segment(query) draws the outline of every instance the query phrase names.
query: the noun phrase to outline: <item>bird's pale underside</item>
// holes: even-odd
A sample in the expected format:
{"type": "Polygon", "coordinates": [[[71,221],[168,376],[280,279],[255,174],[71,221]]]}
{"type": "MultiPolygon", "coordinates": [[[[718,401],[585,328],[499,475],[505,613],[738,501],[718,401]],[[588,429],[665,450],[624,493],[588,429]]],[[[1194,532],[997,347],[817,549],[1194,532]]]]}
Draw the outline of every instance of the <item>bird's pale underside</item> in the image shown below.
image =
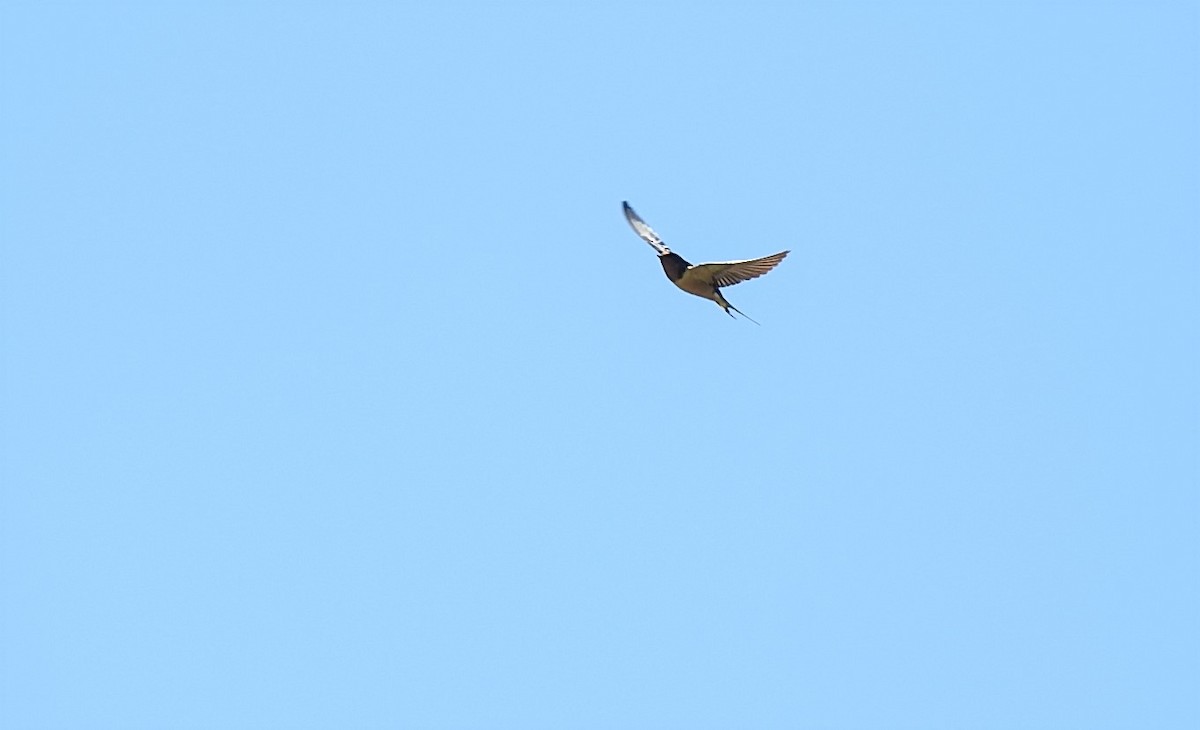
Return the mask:
{"type": "Polygon", "coordinates": [[[728,302],[720,291],[721,287],[731,286],[764,275],[780,263],[789,254],[787,250],[757,259],[697,264],[692,265],[669,249],[658,234],[639,216],[627,202],[623,202],[623,208],[626,219],[637,234],[656,250],[667,277],[679,288],[688,293],[714,301],[728,314],[733,317],[732,311],[754,321],[728,302]]]}

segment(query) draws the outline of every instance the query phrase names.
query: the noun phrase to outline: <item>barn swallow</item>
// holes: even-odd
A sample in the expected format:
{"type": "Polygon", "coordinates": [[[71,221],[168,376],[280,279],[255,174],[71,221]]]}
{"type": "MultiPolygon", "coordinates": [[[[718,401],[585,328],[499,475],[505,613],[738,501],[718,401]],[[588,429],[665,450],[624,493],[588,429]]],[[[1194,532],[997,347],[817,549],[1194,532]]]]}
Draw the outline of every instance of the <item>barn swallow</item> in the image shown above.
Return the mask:
{"type": "Polygon", "coordinates": [[[679,288],[688,293],[714,301],[732,318],[733,314],[730,310],[758,324],[727,301],[720,291],[721,287],[729,286],[761,276],[774,268],[791,252],[785,251],[757,259],[692,265],[677,254],[671,252],[654,230],[641,219],[627,202],[623,202],[624,214],[634,231],[658,252],[658,256],[667,277],[679,288]]]}

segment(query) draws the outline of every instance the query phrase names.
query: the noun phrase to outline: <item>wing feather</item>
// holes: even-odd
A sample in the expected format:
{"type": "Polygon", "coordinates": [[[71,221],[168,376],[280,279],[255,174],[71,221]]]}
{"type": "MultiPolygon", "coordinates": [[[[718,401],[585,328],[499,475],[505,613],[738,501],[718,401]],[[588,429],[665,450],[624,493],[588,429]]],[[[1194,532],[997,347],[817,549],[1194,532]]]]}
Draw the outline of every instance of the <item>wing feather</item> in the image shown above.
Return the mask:
{"type": "Polygon", "coordinates": [[[713,286],[720,287],[730,286],[762,276],[774,268],[787,256],[790,251],[785,251],[768,256],[750,260],[698,264],[689,268],[696,275],[711,282],[713,286]]]}
{"type": "Polygon", "coordinates": [[[630,225],[637,234],[661,254],[669,253],[669,249],[655,231],[639,217],[633,209],[628,203],[623,201],[623,208],[625,216],[630,225]]]}

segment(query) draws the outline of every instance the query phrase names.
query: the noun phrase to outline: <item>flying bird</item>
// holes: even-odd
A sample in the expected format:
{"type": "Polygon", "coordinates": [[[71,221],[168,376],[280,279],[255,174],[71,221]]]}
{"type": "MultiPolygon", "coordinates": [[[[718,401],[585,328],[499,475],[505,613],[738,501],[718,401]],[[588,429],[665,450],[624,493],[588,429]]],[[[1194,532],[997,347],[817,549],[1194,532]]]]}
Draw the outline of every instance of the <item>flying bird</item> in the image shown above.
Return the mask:
{"type": "Polygon", "coordinates": [[[766,274],[781,262],[790,251],[785,251],[756,259],[691,265],[679,255],[671,252],[654,230],[642,220],[627,202],[623,202],[624,214],[634,231],[658,252],[658,256],[667,277],[679,288],[688,293],[714,301],[732,318],[733,314],[730,310],[758,324],[727,301],[719,288],[740,283],[766,274]]]}

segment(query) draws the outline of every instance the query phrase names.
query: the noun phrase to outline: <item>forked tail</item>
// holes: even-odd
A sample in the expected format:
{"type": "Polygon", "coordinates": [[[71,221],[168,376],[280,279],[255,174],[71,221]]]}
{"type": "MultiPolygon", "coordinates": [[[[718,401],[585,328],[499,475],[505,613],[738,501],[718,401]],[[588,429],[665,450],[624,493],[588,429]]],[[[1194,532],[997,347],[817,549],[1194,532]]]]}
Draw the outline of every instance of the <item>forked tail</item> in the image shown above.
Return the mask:
{"type": "Polygon", "coordinates": [[[727,313],[732,319],[733,315],[729,310],[733,310],[743,317],[757,325],[762,326],[757,321],[742,312],[727,301],[720,302],[727,313]]]}
{"type": "Polygon", "coordinates": [[[762,326],[757,321],[745,314],[731,304],[728,306],[735,311],[740,315],[750,321],[759,326],[762,326]]]}

